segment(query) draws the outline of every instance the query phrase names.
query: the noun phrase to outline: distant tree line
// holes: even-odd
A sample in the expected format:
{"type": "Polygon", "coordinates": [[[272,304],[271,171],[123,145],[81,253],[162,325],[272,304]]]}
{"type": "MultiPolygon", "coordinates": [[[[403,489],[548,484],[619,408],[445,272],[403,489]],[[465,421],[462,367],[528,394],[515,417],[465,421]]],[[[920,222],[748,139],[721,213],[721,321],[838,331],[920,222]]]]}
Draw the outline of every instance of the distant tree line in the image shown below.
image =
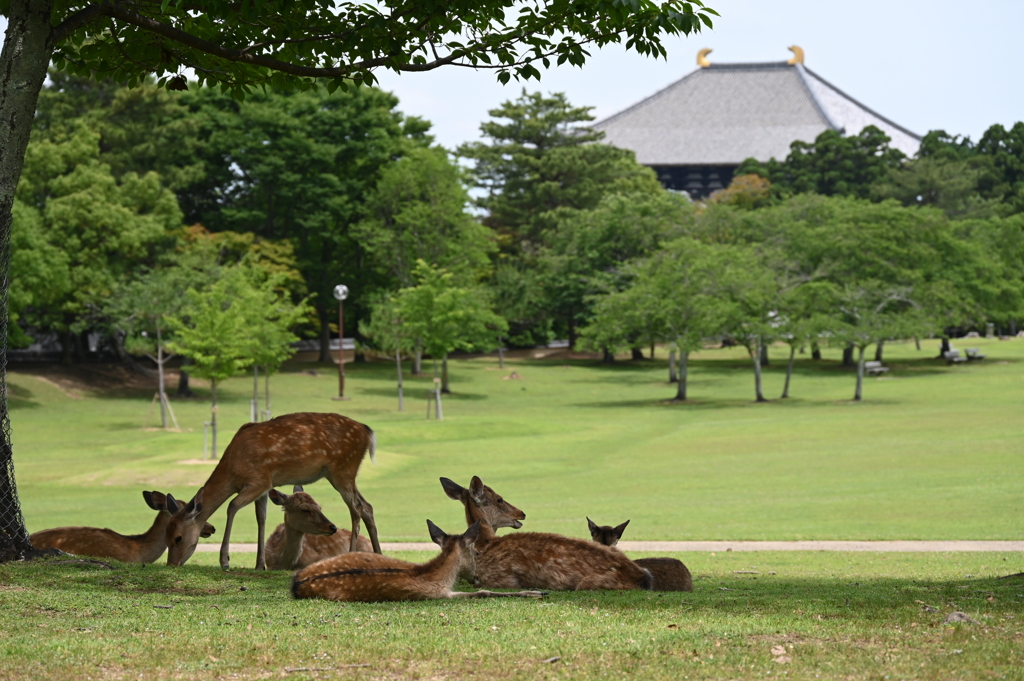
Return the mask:
{"type": "MultiPolygon", "coordinates": [[[[572,106],[562,94],[527,93],[494,109],[481,127],[482,139],[450,152],[434,145],[426,121],[399,113],[394,96],[371,87],[254,93],[242,103],[209,87],[174,93],[146,84],[131,90],[54,73],[43,91],[15,207],[11,343],[26,344],[26,330],[59,333],[65,361],[80,359],[83,334],[100,331],[126,363],[143,352],[160,359],[153,337],[191,358],[194,373],[209,372],[204,352],[186,349],[186,340],[200,325],[204,300],[220,297],[223,314],[239,300],[261,301],[288,337],[318,338],[324,362],[334,321],[333,285],[344,282],[353,291],[344,309],[361,347],[413,361],[417,373],[424,353],[437,361],[447,390],[446,357],[452,351],[535,345],[561,337],[613,360],[616,352],[666,343],[672,349],[678,399],[685,399],[687,356],[708,339],[726,337],[748,348],[757,377],[766,344],[783,340],[793,349],[839,343],[850,361],[887,338],[936,335],[993,322],[1011,332],[1024,314],[1024,124],[991,127],[977,143],[939,131],[928,133],[916,158],[905,158],[876,127],[848,136],[829,130],[812,142],[795,142],[787,159],[743,162],[731,186],[699,204],[662,188],[651,170],[638,164],[632,153],[602,143],[588,108],[572,106]],[[156,290],[175,292],[165,303],[142,302],[156,290]],[[243,284],[263,294],[224,293],[243,284]]],[[[280,363],[237,348],[231,368],[280,363]]]]}

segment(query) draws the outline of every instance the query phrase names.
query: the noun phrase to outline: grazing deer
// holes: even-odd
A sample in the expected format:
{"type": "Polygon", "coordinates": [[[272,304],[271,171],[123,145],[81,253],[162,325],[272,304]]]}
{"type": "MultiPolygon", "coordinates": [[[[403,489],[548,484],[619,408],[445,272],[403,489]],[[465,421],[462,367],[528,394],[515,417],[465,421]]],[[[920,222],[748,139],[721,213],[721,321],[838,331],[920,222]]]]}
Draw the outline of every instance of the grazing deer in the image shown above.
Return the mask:
{"type": "Polygon", "coordinates": [[[512,593],[497,593],[488,591],[456,592],[451,589],[461,572],[473,572],[474,545],[481,529],[481,523],[477,522],[462,535],[449,536],[428,519],[427,523],[431,539],[441,547],[441,554],[425,564],[415,564],[380,555],[363,553],[350,553],[323,560],[299,572],[294,576],[291,590],[295,598],[322,598],[330,600],[371,602],[423,600],[449,598],[526,597],[540,598],[544,593],[536,591],[524,591],[512,593]]]}
{"type": "Polygon", "coordinates": [[[512,525],[516,521],[502,512],[505,502],[478,477],[474,476],[467,490],[443,477],[442,485],[449,497],[463,503],[469,523],[480,523],[479,536],[476,541],[475,583],[490,588],[529,588],[551,590],[618,590],[651,589],[651,575],[616,550],[580,539],[545,533],[516,533],[497,537],[492,528],[512,525]]]}
{"type": "MultiPolygon", "coordinates": [[[[297,484],[290,496],[273,489],[269,492],[269,500],[284,509],[285,522],[279,525],[266,541],[266,562],[269,570],[294,570],[303,568],[321,560],[349,552],[351,536],[349,530],[340,530],[323,514],[321,506],[297,484]]],[[[372,545],[366,537],[359,536],[357,550],[363,552],[372,552],[372,545]]]]}
{"type": "Polygon", "coordinates": [[[599,544],[611,547],[615,547],[629,523],[629,520],[615,527],[607,526],[598,526],[587,516],[588,527],[590,531],[592,539],[599,544]]]}
{"type": "MultiPolygon", "coordinates": [[[[667,557],[652,557],[648,558],[635,559],[633,562],[650,572],[653,579],[653,591],[693,591],[692,576],[687,567],[678,559],[667,557]]],[[[593,541],[611,547],[615,547],[622,535],[629,521],[615,527],[607,526],[598,526],[587,517],[588,525],[593,541]]]]}
{"type": "Polygon", "coordinates": [[[268,493],[273,487],[291,484],[308,484],[325,477],[341,495],[350,511],[352,526],[349,550],[357,550],[360,520],[365,522],[374,552],[381,553],[372,507],[358,491],[355,480],[360,465],[367,452],[373,461],[377,438],[368,426],[337,414],[307,412],[284,415],[265,422],[244,424],[224,451],[222,458],[194,500],[203,508],[196,515],[187,514],[174,522],[174,545],[169,547],[168,564],[182,565],[190,558],[198,541],[197,528],[234,494],[228,506],[219,564],[226,570],[229,566],[229,542],[234,516],[240,508],[254,502],[258,527],[257,570],[266,570],[264,542],[268,493]]]}
{"type": "MultiPolygon", "coordinates": [[[[165,531],[174,513],[168,507],[168,500],[174,501],[172,496],[155,491],[142,491],[148,507],[159,512],[149,530],[139,535],[123,535],[108,529],[88,527],[66,527],[43,530],[32,534],[30,540],[35,548],[55,548],[73,554],[112,559],[134,563],[152,563],[159,558],[167,547],[165,540],[165,531]]],[[[200,530],[201,537],[211,536],[216,530],[212,525],[205,523],[200,530]]]]}

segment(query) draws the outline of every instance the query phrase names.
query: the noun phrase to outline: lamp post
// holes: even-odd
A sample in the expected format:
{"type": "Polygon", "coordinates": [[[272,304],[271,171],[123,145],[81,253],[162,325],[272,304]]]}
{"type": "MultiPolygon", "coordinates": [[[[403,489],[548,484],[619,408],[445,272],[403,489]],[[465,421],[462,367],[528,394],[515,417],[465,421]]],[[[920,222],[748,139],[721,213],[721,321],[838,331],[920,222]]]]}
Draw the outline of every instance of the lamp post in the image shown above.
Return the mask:
{"type": "Polygon", "coordinates": [[[347,286],[340,284],[333,288],[333,296],[339,301],[339,358],[338,362],[339,382],[339,392],[337,397],[331,398],[335,400],[345,400],[350,399],[344,396],[344,387],[345,377],[344,368],[343,341],[344,337],[343,330],[343,302],[348,297],[349,291],[347,286]]]}

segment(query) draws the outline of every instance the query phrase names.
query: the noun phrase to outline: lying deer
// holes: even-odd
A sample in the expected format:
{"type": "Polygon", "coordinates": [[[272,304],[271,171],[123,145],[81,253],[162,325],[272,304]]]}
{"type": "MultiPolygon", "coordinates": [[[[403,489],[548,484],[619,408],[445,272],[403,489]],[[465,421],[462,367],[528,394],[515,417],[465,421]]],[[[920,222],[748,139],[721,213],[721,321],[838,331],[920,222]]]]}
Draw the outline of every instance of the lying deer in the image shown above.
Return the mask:
{"type": "Polygon", "coordinates": [[[353,551],[358,547],[360,520],[364,521],[375,553],[381,553],[372,507],[358,491],[355,480],[360,465],[367,452],[373,461],[376,445],[375,435],[368,426],[337,414],[307,412],[284,415],[262,423],[250,423],[241,427],[227,447],[219,463],[195,498],[202,510],[195,515],[189,514],[174,522],[173,538],[168,557],[169,564],[182,565],[190,558],[198,542],[198,528],[230,497],[220,554],[220,566],[226,570],[229,566],[229,545],[234,516],[240,508],[254,502],[258,527],[256,570],[265,570],[265,531],[268,494],[273,487],[294,484],[308,484],[325,477],[341,495],[350,511],[352,526],[349,549],[353,551]]]}
{"type": "MultiPolygon", "coordinates": [[[[266,562],[269,570],[294,570],[303,568],[321,560],[349,552],[351,533],[347,530],[340,530],[324,515],[320,505],[298,485],[293,488],[293,495],[283,494],[272,488],[269,493],[269,500],[284,509],[285,522],[279,525],[266,541],[266,562]]],[[[359,536],[356,551],[372,553],[372,545],[366,537],[359,536]]]]}
{"type": "Polygon", "coordinates": [[[441,554],[425,564],[415,564],[376,554],[351,553],[327,559],[306,568],[294,576],[291,589],[294,598],[322,598],[330,600],[371,602],[423,600],[449,598],[528,597],[539,598],[545,594],[538,591],[523,591],[512,593],[499,593],[488,591],[458,592],[451,590],[460,573],[473,571],[474,553],[473,545],[481,530],[481,522],[474,523],[463,535],[449,536],[428,519],[427,523],[431,539],[441,547],[441,554]]]}
{"type": "Polygon", "coordinates": [[[550,590],[630,590],[651,588],[651,575],[616,550],[580,539],[545,533],[518,533],[496,536],[493,527],[515,526],[515,517],[525,517],[522,511],[509,505],[474,475],[468,490],[445,478],[441,478],[442,486],[449,497],[464,504],[468,524],[480,523],[479,536],[476,541],[475,583],[490,588],[532,588],[550,590]]]}
{"type": "Polygon", "coordinates": [[[587,516],[588,527],[591,533],[593,541],[606,546],[615,547],[629,523],[629,520],[615,527],[607,526],[598,526],[587,516]]]}
{"type": "MultiPolygon", "coordinates": [[[[173,513],[168,507],[168,499],[173,503],[173,497],[156,491],[143,491],[143,496],[148,506],[159,512],[149,530],[139,535],[123,535],[109,529],[86,527],[66,527],[43,530],[32,534],[29,538],[35,548],[55,548],[72,554],[111,559],[134,563],[151,563],[156,561],[166,549],[165,532],[173,513]]],[[[205,522],[200,530],[200,536],[207,537],[215,533],[215,528],[205,522]]]]}
{"type": "MultiPolygon", "coordinates": [[[[687,567],[678,559],[667,557],[636,558],[633,562],[650,572],[653,578],[653,591],[693,591],[692,576],[687,567]]],[[[615,527],[607,526],[599,526],[587,517],[588,525],[593,541],[606,546],[615,547],[622,535],[629,521],[615,527]]]]}

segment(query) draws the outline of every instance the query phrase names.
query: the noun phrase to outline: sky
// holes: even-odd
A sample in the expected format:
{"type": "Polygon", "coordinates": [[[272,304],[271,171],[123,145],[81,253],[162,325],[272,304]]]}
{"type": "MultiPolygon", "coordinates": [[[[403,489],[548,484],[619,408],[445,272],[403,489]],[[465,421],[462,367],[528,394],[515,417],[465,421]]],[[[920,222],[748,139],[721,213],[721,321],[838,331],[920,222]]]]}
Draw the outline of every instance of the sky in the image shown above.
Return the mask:
{"type": "MultiPolygon", "coordinates": [[[[794,44],[805,48],[806,66],[867,106],[919,135],[936,128],[978,139],[992,123],[1009,125],[1024,118],[1024,0],[979,0],[955,2],[951,0],[705,0],[722,15],[711,29],[690,37],[667,39],[668,60],[656,60],[632,54],[617,46],[595,52],[582,69],[565,66],[542,72],[542,80],[501,86],[492,72],[446,67],[433,72],[398,75],[379,71],[380,86],[397,94],[402,112],[431,120],[436,141],[448,148],[479,138],[479,126],[491,108],[518,96],[524,86],[530,91],[563,92],[575,106],[592,106],[597,119],[605,118],[654,93],[694,70],[697,50],[712,47],[711,62],[781,61],[792,56],[786,47],[794,44]]],[[[7,28],[0,18],[0,31],[7,28]]]]}

